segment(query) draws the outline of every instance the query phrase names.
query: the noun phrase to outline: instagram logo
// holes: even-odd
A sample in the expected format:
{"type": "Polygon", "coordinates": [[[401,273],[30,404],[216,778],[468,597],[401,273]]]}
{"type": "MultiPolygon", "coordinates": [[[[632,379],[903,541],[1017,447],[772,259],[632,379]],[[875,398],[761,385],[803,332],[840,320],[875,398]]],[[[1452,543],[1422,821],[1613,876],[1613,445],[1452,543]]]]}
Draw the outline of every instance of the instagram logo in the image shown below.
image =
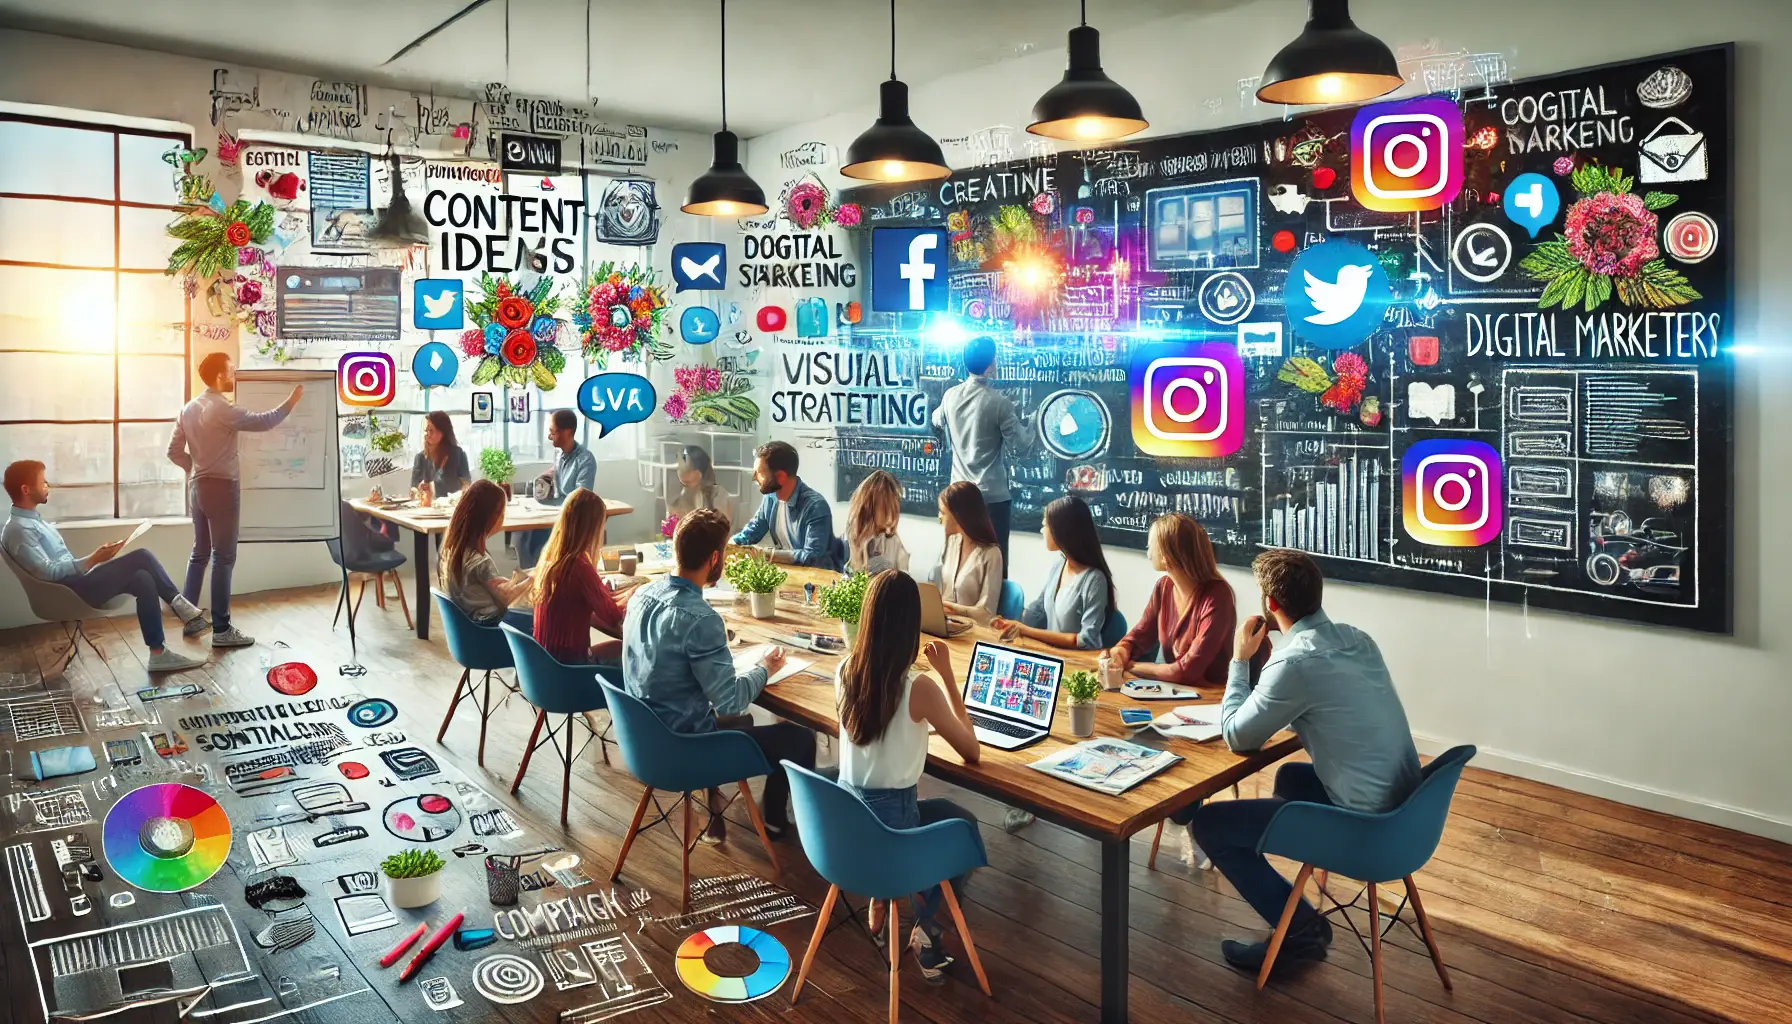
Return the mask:
{"type": "Polygon", "coordinates": [[[1402,457],[1403,520],[1406,532],[1419,542],[1446,547],[1482,546],[1493,541],[1502,529],[1502,463],[1499,453],[1486,443],[1464,440],[1423,440],[1409,447],[1402,457]]]}
{"type": "Polygon", "coordinates": [[[1130,369],[1133,441],[1141,453],[1173,457],[1223,457],[1237,451],[1243,445],[1244,427],[1243,367],[1236,347],[1223,342],[1190,345],[1164,344],[1143,346],[1135,355],[1130,369]]]}
{"type": "Polygon", "coordinates": [[[1435,97],[1367,106],[1356,112],[1351,131],[1352,194],[1363,207],[1377,211],[1400,212],[1439,209],[1455,199],[1463,184],[1463,123],[1460,109],[1449,99],[1435,97]]]}
{"type": "Polygon", "coordinates": [[[339,400],[346,405],[368,407],[384,407],[393,400],[396,376],[394,360],[390,355],[378,352],[345,353],[339,360],[338,369],[339,400]]]}

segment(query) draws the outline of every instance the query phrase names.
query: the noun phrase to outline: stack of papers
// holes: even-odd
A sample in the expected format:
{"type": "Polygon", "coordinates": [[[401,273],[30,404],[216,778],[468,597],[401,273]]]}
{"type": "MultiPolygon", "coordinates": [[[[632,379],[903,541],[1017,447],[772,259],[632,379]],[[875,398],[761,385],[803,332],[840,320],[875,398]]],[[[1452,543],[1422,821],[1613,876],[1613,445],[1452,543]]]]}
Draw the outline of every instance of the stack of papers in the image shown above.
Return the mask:
{"type": "MultiPolygon", "coordinates": [[[[759,661],[773,645],[761,644],[735,652],[733,661],[737,674],[743,674],[757,665],[759,661]]],[[[768,678],[767,686],[778,683],[809,668],[813,661],[786,656],[783,666],[768,678]]]]}
{"type": "Polygon", "coordinates": [[[1222,732],[1220,711],[1222,705],[1217,704],[1180,706],[1152,721],[1151,726],[1162,735],[1198,742],[1205,742],[1219,737],[1222,732]]]}
{"type": "Polygon", "coordinates": [[[1117,739],[1103,738],[1083,742],[1059,751],[1029,765],[1036,770],[1071,783],[1111,795],[1118,795],[1181,760],[1180,755],[1117,739]]]}

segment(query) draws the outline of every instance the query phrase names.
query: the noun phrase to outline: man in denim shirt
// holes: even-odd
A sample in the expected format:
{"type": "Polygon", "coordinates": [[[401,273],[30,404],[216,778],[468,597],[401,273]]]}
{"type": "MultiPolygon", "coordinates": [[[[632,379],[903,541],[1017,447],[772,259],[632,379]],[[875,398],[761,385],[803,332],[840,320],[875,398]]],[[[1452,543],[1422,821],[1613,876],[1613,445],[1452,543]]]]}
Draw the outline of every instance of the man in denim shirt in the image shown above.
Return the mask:
{"type": "Polygon", "coordinates": [[[798,478],[798,454],[792,446],[782,441],[771,441],[756,449],[755,481],[765,497],[757,513],[733,539],[736,545],[753,545],[770,535],[772,543],[771,561],[839,571],[843,564],[844,545],[833,536],[831,508],[828,501],[798,478]]]}
{"type": "MultiPolygon", "coordinates": [[[[788,830],[788,780],[777,763],[784,758],[808,768],[814,765],[814,739],[806,728],[789,722],[754,727],[743,715],[786,659],[782,648],[771,647],[756,666],[743,673],[736,672],[723,619],[705,600],[701,589],[720,580],[727,540],[728,519],[713,509],[698,509],[679,519],[674,538],[676,573],[642,587],[630,601],[623,628],[623,672],[627,691],[644,701],[672,730],[682,733],[708,733],[718,729],[718,716],[741,716],[743,725],[727,724],[745,733],[759,745],[772,769],[766,780],[763,799],[765,827],[775,838],[788,830]]],[[[720,813],[712,813],[709,837],[720,837],[720,813]]]]}
{"type": "MultiPolygon", "coordinates": [[[[562,409],[552,413],[548,438],[551,444],[560,454],[553,469],[537,477],[537,500],[546,505],[559,505],[576,490],[583,488],[596,493],[597,460],[588,448],[577,441],[578,418],[572,410],[562,409]],[[548,484],[548,494],[540,494],[542,483],[548,484]]],[[[544,528],[516,533],[519,568],[530,569],[536,565],[552,530],[544,528]]]]}

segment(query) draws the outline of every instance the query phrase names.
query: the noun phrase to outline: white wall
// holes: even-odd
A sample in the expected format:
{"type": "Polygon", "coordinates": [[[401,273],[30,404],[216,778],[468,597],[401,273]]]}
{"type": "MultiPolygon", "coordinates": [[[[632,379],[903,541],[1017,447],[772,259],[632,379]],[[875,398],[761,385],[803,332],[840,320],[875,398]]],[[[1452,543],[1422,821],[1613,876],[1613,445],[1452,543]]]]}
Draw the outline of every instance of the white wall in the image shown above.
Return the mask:
{"type": "MultiPolygon", "coordinates": [[[[1351,6],[1358,23],[1400,50],[1502,52],[1521,78],[1711,43],[1738,41],[1737,238],[1736,341],[1761,349],[1737,366],[1735,637],[1725,638],[1375,587],[1337,584],[1327,594],[1331,614],[1374,633],[1387,655],[1416,733],[1429,752],[1463,741],[1480,745],[1483,766],[1792,841],[1792,759],[1785,740],[1792,700],[1792,536],[1765,513],[1792,500],[1792,349],[1779,326],[1792,317],[1792,299],[1780,246],[1792,233],[1792,202],[1777,179],[1792,162],[1792,141],[1781,124],[1792,101],[1792,8],[1781,0],[1633,0],[1624,4],[1564,4],[1547,0],[1360,0],[1351,6]]],[[[1243,107],[1237,80],[1260,74],[1269,56],[1299,30],[1305,5],[1293,0],[1265,0],[1222,14],[1174,18],[1102,37],[1105,68],[1139,98],[1158,135],[1279,117],[1279,109],[1243,107]]],[[[913,118],[936,137],[958,136],[994,125],[1025,126],[1033,102],[1064,70],[1059,49],[928,83],[911,83],[913,118]]],[[[778,153],[814,139],[843,149],[874,117],[875,91],[866,87],[845,114],[750,140],[748,168],[773,196],[786,177],[778,153]]],[[[1153,577],[1140,551],[1112,550],[1123,612],[1136,619],[1153,577]]],[[[1037,536],[1014,539],[1015,577],[1031,592],[1047,564],[1037,536]]],[[[919,567],[938,558],[938,526],[910,517],[902,529],[919,567]]],[[[825,454],[804,448],[805,479],[831,493],[833,474],[825,454]]],[[[1255,609],[1260,599],[1247,571],[1228,571],[1242,609],[1255,609]]]]}
{"type": "MultiPolygon", "coordinates": [[[[217,130],[211,125],[211,92],[214,68],[230,67],[258,80],[263,104],[272,106],[286,96],[305,96],[310,80],[300,75],[254,69],[165,53],[14,30],[0,30],[0,100],[180,122],[194,129],[194,146],[213,150],[200,167],[227,198],[234,196],[241,172],[222,168],[216,161],[217,130]]],[[[646,174],[658,180],[660,201],[667,207],[655,259],[663,273],[671,243],[688,238],[708,238],[715,228],[706,220],[684,216],[676,208],[690,180],[706,168],[710,157],[709,139],[704,134],[655,130],[646,174]]],[[[232,589],[238,593],[335,581],[339,573],[318,545],[258,544],[242,546],[232,589]]],[[[593,445],[600,458],[600,490],[643,509],[642,514],[618,520],[611,530],[612,542],[645,539],[656,532],[651,496],[637,485],[636,453],[615,443],[593,445]]],[[[156,524],[147,542],[179,583],[191,543],[191,527],[183,520],[156,524]]],[[[34,622],[17,582],[7,573],[0,577],[0,629],[34,622]]],[[[84,554],[103,541],[128,534],[130,526],[92,525],[64,529],[66,540],[77,554],[84,554]]],[[[407,112],[415,106],[410,93],[374,88],[369,91],[368,109],[382,113],[390,105],[407,112]]],[[[284,127],[252,112],[241,116],[235,127],[284,127]]],[[[345,495],[365,489],[365,480],[344,481],[345,495]]],[[[0,465],[33,453],[0,451],[0,465]]],[[[195,337],[194,365],[208,349],[195,337]]],[[[518,466],[520,482],[534,474],[527,463],[518,466]]],[[[380,133],[362,130],[357,137],[378,138],[380,133]]],[[[235,353],[235,341],[216,346],[235,353]]]]}

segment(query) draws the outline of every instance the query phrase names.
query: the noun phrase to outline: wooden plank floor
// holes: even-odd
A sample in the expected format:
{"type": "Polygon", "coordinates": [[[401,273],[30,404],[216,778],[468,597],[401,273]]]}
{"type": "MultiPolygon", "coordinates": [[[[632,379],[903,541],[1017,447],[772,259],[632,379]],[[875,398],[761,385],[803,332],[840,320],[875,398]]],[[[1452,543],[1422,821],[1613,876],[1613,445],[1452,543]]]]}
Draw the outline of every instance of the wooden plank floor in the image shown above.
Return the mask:
{"type": "MultiPolygon", "coordinates": [[[[1577,1022],[1792,1022],[1792,846],[1471,768],[1465,775],[1438,855],[1417,877],[1456,988],[1444,992],[1417,938],[1397,928],[1384,952],[1389,1020],[1501,1024],[1577,1022]]],[[[927,780],[923,795],[949,795],[977,813],[992,865],[971,881],[965,908],[996,995],[986,1001],[961,964],[942,988],[925,986],[909,961],[904,967],[903,1019],[958,1024],[976,1021],[1095,1021],[1100,853],[1093,842],[1041,822],[1010,836],[1000,829],[1001,805],[927,780]]],[[[1156,873],[1145,870],[1149,831],[1133,847],[1131,1019],[1146,1024],[1193,1021],[1310,1023],[1374,1020],[1368,958],[1344,930],[1325,961],[1255,993],[1252,981],[1222,963],[1217,940],[1267,930],[1217,873],[1193,874],[1179,864],[1174,840],[1166,839],[1156,873]]],[[[886,964],[863,936],[842,928],[822,948],[810,994],[794,1009],[782,995],[740,1008],[711,1005],[685,993],[630,1020],[881,1021],[886,1011],[886,964]]],[[[440,638],[416,641],[394,603],[383,613],[369,598],[359,618],[364,691],[395,699],[409,731],[427,745],[459,673],[440,638]]],[[[336,589],[321,587],[242,597],[232,617],[265,645],[283,639],[325,673],[349,657],[346,631],[329,629],[336,589]]],[[[605,864],[614,859],[640,789],[620,768],[605,766],[593,746],[575,774],[569,833],[605,864]]],[[[447,733],[445,755],[504,792],[532,722],[532,709],[514,698],[492,721],[483,774],[474,764],[478,719],[466,709],[447,733]]],[[[665,895],[678,891],[677,844],[660,828],[638,840],[626,879],[665,895]]],[[[127,692],[142,684],[145,653],[131,617],[93,624],[93,632],[127,692]]],[[[35,671],[61,641],[53,626],[0,631],[0,671],[35,671]]],[[[187,679],[251,695],[261,688],[258,649],[230,652],[187,679]]],[[[693,872],[766,871],[765,855],[743,826],[725,847],[697,849],[693,872]]],[[[526,781],[519,800],[541,820],[552,820],[559,796],[557,766],[543,761],[526,781]]],[[[825,889],[792,843],[783,846],[784,883],[817,904],[825,889]]],[[[107,681],[108,666],[87,653],[68,670],[76,680],[107,681]]],[[[672,942],[660,935],[648,954],[669,985],[672,942]]],[[[778,928],[799,955],[812,923],[778,928]]],[[[500,1007],[502,1020],[532,1019],[524,1007],[500,1007]]]]}

